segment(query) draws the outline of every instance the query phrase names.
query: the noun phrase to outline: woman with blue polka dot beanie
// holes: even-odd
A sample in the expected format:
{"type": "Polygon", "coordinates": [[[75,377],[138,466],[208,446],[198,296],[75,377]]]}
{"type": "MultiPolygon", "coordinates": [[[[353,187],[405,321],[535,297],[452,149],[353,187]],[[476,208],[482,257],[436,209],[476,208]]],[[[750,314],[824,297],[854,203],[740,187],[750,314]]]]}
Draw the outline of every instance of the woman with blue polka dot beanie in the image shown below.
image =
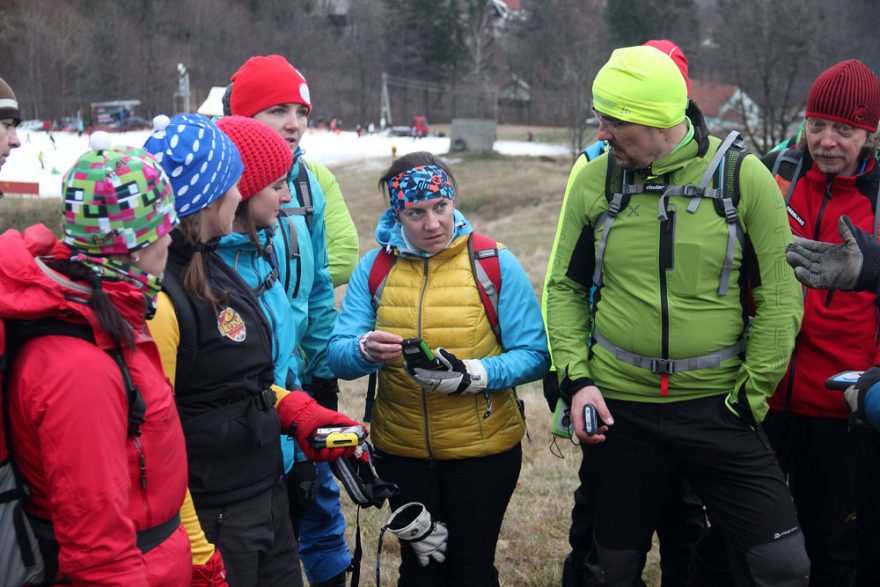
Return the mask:
{"type": "Polygon", "coordinates": [[[313,448],[311,440],[315,429],[322,426],[358,426],[357,422],[319,405],[305,393],[291,393],[275,384],[272,335],[268,321],[252,288],[217,253],[219,238],[232,232],[242,188],[251,196],[250,178],[235,143],[211,121],[199,115],[183,114],[170,119],[163,116],[154,119],[154,131],[144,146],[161,163],[173,188],[180,225],[173,233],[164,285],[150,329],[160,351],[165,372],[172,382],[187,446],[190,496],[180,513],[193,545],[193,586],[302,585],[296,540],[290,523],[279,439],[283,433],[293,435],[309,458],[322,461],[350,455],[354,448],[313,448]]]}

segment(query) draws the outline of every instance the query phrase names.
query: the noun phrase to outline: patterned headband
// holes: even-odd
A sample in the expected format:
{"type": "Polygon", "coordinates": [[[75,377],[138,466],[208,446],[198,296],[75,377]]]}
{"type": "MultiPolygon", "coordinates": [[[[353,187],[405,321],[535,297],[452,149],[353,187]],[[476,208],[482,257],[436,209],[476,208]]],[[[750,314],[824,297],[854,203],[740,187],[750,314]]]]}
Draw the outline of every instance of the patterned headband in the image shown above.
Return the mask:
{"type": "Polygon", "coordinates": [[[402,172],[390,178],[387,182],[390,204],[393,209],[398,213],[405,208],[429,199],[446,198],[451,200],[455,199],[455,190],[446,171],[438,165],[422,165],[402,172]]]}

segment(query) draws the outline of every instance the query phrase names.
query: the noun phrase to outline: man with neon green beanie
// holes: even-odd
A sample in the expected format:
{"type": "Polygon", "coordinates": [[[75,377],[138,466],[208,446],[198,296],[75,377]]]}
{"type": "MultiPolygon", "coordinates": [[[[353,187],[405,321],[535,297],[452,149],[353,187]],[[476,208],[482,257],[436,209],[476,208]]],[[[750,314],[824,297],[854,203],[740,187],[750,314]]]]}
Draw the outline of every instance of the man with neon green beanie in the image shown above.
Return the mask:
{"type": "Polygon", "coordinates": [[[774,181],[760,161],[742,150],[735,135],[722,142],[686,118],[687,87],[675,63],[661,51],[645,46],[616,49],[593,83],[594,112],[599,122],[598,139],[607,141],[610,150],[579,171],[560,215],[554,259],[547,280],[547,327],[562,395],[570,404],[575,433],[588,447],[586,454],[591,497],[594,501],[594,545],[588,564],[597,585],[633,585],[662,511],[682,474],[698,493],[742,564],[734,567],[756,585],[807,585],[809,564],[788,488],[759,425],[767,411],[766,400],[783,374],[803,313],[799,285],[785,265],[785,248],[792,238],[774,181]],[[750,290],[756,312],[746,340],[745,301],[750,290]],[[597,430],[585,431],[585,408],[592,406],[597,414],[597,430]],[[588,290],[598,287],[591,303],[588,290]]]}

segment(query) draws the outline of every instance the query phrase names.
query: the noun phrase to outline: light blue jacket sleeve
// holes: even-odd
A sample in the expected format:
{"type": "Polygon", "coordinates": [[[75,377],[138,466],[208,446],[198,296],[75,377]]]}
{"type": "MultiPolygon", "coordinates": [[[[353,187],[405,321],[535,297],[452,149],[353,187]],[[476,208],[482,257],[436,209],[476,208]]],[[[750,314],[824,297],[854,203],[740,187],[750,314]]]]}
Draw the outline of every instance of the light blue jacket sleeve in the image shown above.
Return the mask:
{"type": "Polygon", "coordinates": [[[501,355],[480,359],[488,374],[488,389],[493,390],[502,389],[542,378],[549,367],[550,363],[547,341],[539,304],[527,274],[513,254],[507,248],[501,248],[498,253],[501,272],[501,288],[498,305],[499,323],[504,351],[501,355]]]}
{"type": "Polygon", "coordinates": [[[360,352],[358,345],[359,337],[375,328],[376,314],[372,304],[368,282],[369,272],[380,249],[376,249],[367,253],[360,261],[351,275],[343,302],[343,306],[329,340],[327,356],[330,368],[337,376],[346,379],[354,379],[378,371],[383,363],[367,361],[360,352]]]}
{"type": "Polygon", "coordinates": [[[310,377],[332,378],[334,376],[327,363],[326,349],[328,340],[333,328],[337,314],[333,286],[329,270],[329,260],[327,249],[325,218],[326,205],[323,190],[310,170],[309,175],[314,210],[311,237],[314,260],[314,279],[308,301],[308,325],[301,341],[301,350],[306,360],[305,371],[302,375],[307,381],[310,377]]]}

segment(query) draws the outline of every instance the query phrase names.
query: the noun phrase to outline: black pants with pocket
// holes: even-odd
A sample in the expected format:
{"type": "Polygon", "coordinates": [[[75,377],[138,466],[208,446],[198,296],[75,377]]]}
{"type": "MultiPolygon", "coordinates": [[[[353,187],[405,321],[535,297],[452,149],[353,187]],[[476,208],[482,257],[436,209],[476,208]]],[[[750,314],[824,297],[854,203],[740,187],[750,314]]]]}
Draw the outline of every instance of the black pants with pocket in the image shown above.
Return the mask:
{"type": "Polygon", "coordinates": [[[223,506],[202,508],[196,507],[199,520],[209,542],[214,543],[221,552],[227,573],[227,581],[230,587],[302,587],[302,576],[296,541],[291,524],[286,486],[280,477],[277,483],[267,490],[250,498],[223,506]]]}
{"type": "MultiPolygon", "coordinates": [[[[679,482],[680,490],[671,494],[657,527],[657,532],[660,545],[662,587],[686,587],[689,583],[689,575],[692,556],[695,547],[705,533],[707,522],[702,502],[691,488],[689,483],[682,478],[679,482]]],[[[589,487],[587,457],[583,454],[578,473],[580,484],[574,493],[574,506],[571,513],[572,521],[569,532],[570,553],[564,561],[562,587],[585,587],[590,574],[586,559],[593,545],[593,510],[589,487]]],[[[633,583],[634,587],[640,587],[645,584],[640,577],[633,583]]],[[[588,445],[580,444],[581,450],[585,453],[588,445]]]]}
{"type": "Polygon", "coordinates": [[[864,435],[863,455],[859,463],[857,488],[858,500],[858,541],[859,549],[856,586],[861,587],[875,587],[880,584],[880,432],[865,430],[864,435]]]}
{"type": "Polygon", "coordinates": [[[807,552],[811,561],[811,587],[850,585],[855,574],[857,558],[856,485],[857,469],[864,430],[854,429],[851,434],[848,420],[807,417],[789,412],[770,411],[763,423],[763,427],[776,454],[783,472],[787,477],[804,535],[807,552]]]}
{"type": "Polygon", "coordinates": [[[775,576],[768,583],[805,585],[807,561],[802,547],[799,526],[792,500],[773,452],[761,429],[754,430],[726,407],[723,395],[701,399],[661,404],[606,400],[615,421],[604,443],[587,447],[588,473],[595,511],[595,538],[596,564],[592,566],[595,585],[630,585],[637,574],[671,495],[680,490],[678,480],[681,475],[690,483],[735,549],[764,566],[752,570],[775,576]],[[763,556],[768,546],[780,543],[783,560],[769,561],[763,556]]]}
{"type": "Polygon", "coordinates": [[[441,564],[431,560],[428,566],[422,568],[413,552],[402,543],[399,587],[469,587],[494,587],[499,585],[498,572],[494,565],[495,549],[505,512],[517,482],[523,453],[518,443],[514,448],[499,454],[469,459],[432,461],[395,456],[378,451],[375,463],[378,474],[382,479],[396,483],[400,489],[399,494],[389,500],[393,510],[408,502],[419,502],[425,505],[434,520],[444,522],[449,532],[445,562],[441,564]]]}

